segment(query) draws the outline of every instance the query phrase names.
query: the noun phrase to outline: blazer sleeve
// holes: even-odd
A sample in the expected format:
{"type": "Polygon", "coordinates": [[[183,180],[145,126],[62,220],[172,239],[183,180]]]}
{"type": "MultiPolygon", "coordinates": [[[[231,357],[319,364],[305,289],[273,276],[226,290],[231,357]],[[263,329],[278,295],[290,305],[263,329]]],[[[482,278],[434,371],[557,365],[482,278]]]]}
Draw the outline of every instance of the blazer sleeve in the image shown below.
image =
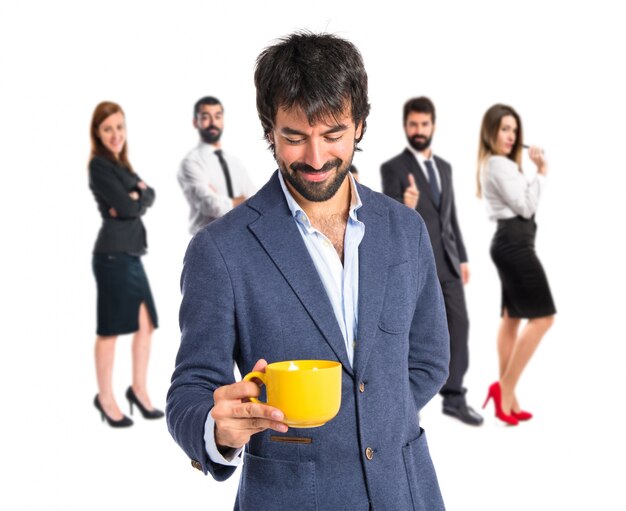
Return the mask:
{"type": "MultiPolygon", "coordinates": [[[[153,188],[149,186],[145,189],[136,188],[140,195],[140,200],[142,204],[143,204],[145,208],[151,207],[154,203],[156,194],[153,188]]],[[[142,181],[141,180],[138,176],[138,181],[142,181]]]]}
{"type": "Polygon", "coordinates": [[[417,301],[409,335],[409,375],[412,393],[417,409],[421,410],[441,388],[448,378],[450,351],[448,329],[444,302],[436,270],[434,258],[428,234],[424,223],[420,217],[421,227],[419,241],[417,270],[418,274],[418,288],[417,301]]]}
{"type": "Polygon", "coordinates": [[[144,201],[131,199],[128,191],[120,179],[116,176],[111,164],[106,163],[95,157],[90,163],[89,167],[90,173],[90,181],[94,191],[109,207],[113,207],[116,210],[118,219],[133,218],[142,216],[146,211],[147,207],[144,201]]]}
{"type": "Polygon", "coordinates": [[[205,447],[204,430],[207,417],[214,403],[213,394],[218,387],[234,383],[233,362],[236,339],[234,300],[232,285],[225,262],[210,233],[201,230],[192,240],[186,252],[181,279],[182,299],[179,317],[181,332],[181,342],[176,360],[176,364],[167,398],[166,411],[168,429],[175,440],[191,460],[199,462],[204,474],[210,473],[216,481],[225,480],[233,474],[236,468],[211,462],[205,447]]]}
{"type": "Polygon", "coordinates": [[[460,263],[465,263],[469,260],[467,254],[457,217],[454,189],[452,182],[452,171],[450,166],[449,168],[449,175],[451,199],[451,225],[455,238],[460,263]]]}
{"type": "Polygon", "coordinates": [[[386,195],[396,200],[401,203],[404,203],[403,199],[403,195],[405,187],[404,185],[397,167],[388,162],[381,165],[382,192],[386,195]]]}

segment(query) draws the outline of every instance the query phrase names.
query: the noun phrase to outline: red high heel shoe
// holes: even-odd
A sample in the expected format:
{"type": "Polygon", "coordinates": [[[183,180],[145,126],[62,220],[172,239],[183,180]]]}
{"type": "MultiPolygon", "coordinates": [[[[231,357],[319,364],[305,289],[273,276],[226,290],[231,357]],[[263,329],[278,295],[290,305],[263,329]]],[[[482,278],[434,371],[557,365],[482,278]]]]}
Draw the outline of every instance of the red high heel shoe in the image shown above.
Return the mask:
{"type": "Polygon", "coordinates": [[[489,387],[487,397],[483,405],[483,409],[485,408],[489,400],[493,398],[495,410],[495,416],[502,421],[508,424],[513,426],[518,425],[518,419],[511,415],[504,413],[502,406],[502,401],[501,390],[499,382],[495,382],[489,387]]]}
{"type": "Polygon", "coordinates": [[[533,414],[529,412],[522,410],[518,412],[511,410],[511,415],[519,421],[525,421],[530,420],[533,416],[533,414]]]}

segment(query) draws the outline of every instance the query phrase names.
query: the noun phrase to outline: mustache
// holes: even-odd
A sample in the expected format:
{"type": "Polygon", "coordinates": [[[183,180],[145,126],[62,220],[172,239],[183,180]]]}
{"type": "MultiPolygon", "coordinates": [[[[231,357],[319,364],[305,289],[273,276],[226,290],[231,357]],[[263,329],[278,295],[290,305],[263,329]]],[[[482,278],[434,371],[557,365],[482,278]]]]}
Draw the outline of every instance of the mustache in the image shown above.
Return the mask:
{"type": "Polygon", "coordinates": [[[424,141],[428,140],[426,136],[418,135],[413,135],[415,136],[411,137],[411,140],[416,141],[420,141],[418,140],[424,141]]]}
{"type": "Polygon", "coordinates": [[[328,161],[319,169],[316,169],[309,165],[305,163],[295,162],[290,165],[290,169],[295,172],[317,173],[321,173],[326,172],[335,168],[339,168],[342,163],[342,159],[337,158],[336,159],[328,161]]]}
{"type": "Polygon", "coordinates": [[[211,124],[207,127],[201,130],[203,132],[208,132],[211,130],[215,130],[219,132],[220,132],[220,129],[216,126],[211,124]]]}

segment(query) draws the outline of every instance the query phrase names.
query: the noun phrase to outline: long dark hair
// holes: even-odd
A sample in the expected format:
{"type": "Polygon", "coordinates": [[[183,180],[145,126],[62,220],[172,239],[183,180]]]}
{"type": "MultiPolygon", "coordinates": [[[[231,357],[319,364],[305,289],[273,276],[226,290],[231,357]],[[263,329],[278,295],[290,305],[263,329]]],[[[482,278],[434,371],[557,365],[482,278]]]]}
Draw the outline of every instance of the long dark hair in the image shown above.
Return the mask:
{"type": "Polygon", "coordinates": [[[90,131],[91,147],[90,162],[95,156],[100,156],[122,165],[133,172],[132,167],[128,159],[127,152],[128,144],[126,140],[123,147],[118,157],[111,153],[103,144],[98,134],[98,130],[101,124],[111,115],[119,112],[125,117],[124,111],[122,110],[121,106],[113,102],[107,101],[103,101],[96,106],[92,116],[90,131]]]}
{"type": "Polygon", "coordinates": [[[495,148],[502,118],[509,115],[514,117],[517,123],[517,128],[516,139],[511,151],[506,157],[516,163],[520,172],[522,158],[523,138],[522,123],[519,115],[512,107],[502,104],[495,104],[487,110],[483,117],[480,133],[479,144],[477,167],[477,197],[482,198],[481,179],[481,175],[482,169],[487,158],[495,154],[495,148]]]}

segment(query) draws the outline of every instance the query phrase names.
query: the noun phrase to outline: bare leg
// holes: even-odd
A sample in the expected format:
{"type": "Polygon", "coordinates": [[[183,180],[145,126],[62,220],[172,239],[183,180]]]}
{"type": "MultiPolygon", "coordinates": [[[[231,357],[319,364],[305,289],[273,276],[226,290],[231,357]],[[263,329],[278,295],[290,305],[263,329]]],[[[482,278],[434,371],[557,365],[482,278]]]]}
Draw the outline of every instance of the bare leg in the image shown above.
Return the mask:
{"type": "Polygon", "coordinates": [[[516,341],[510,356],[509,362],[504,372],[501,376],[500,382],[502,390],[502,406],[505,413],[510,413],[511,408],[515,406],[519,412],[519,405],[516,400],[515,395],[515,388],[523,371],[536,349],[541,340],[554,321],[554,315],[545,317],[532,319],[527,322],[516,341]]]}
{"type": "Polygon", "coordinates": [[[504,313],[502,317],[498,333],[497,341],[499,361],[499,368],[500,380],[503,377],[510,362],[511,356],[518,334],[519,327],[521,322],[520,318],[509,318],[507,309],[504,309],[504,313]]]}
{"type": "Polygon", "coordinates": [[[139,309],[139,330],[134,334],[132,348],[132,387],[135,394],[141,403],[149,410],[153,410],[147,391],[147,371],[151,345],[151,339],[154,328],[148,311],[146,305],[142,303],[139,309]]]}
{"type": "Polygon", "coordinates": [[[98,390],[98,399],[106,415],[115,420],[120,420],[124,417],[114,398],[112,381],[115,350],[116,344],[117,336],[97,336],[95,346],[95,361],[98,390]]]}

